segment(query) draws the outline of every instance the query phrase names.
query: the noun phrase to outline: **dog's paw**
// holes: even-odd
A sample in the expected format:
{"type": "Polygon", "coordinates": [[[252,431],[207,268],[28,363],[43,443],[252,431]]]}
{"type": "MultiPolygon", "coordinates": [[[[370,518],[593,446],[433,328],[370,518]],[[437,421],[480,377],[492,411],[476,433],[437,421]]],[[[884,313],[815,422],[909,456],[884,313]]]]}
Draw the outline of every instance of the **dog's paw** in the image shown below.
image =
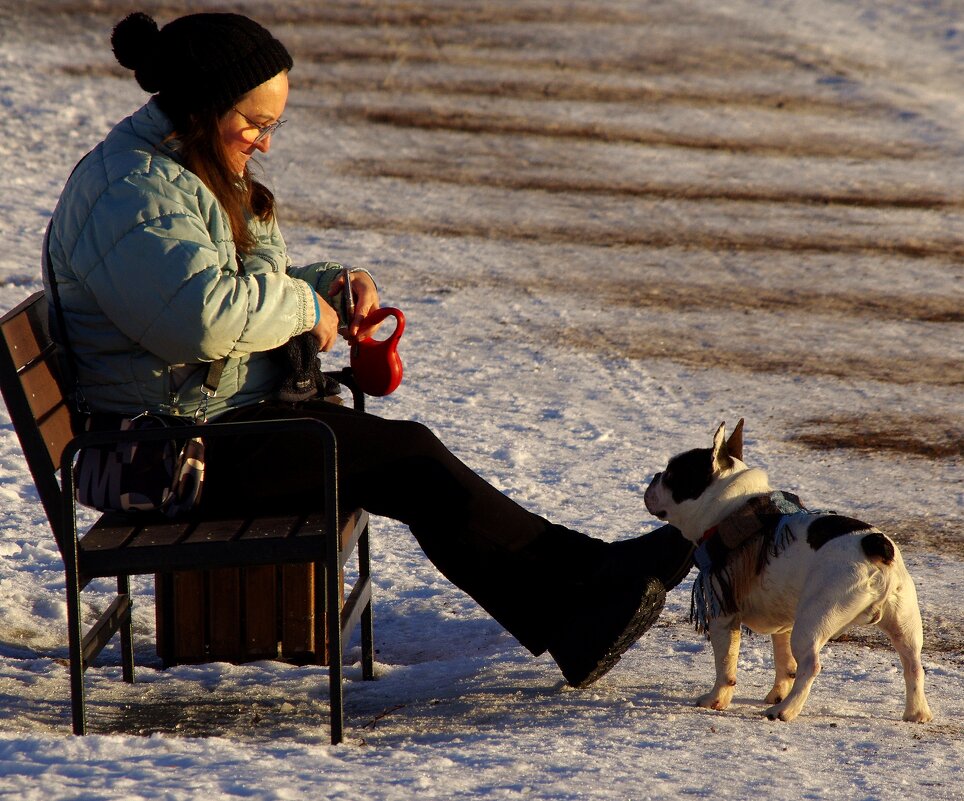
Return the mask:
{"type": "Polygon", "coordinates": [[[698,698],[696,702],[698,707],[722,711],[728,708],[732,696],[732,692],[718,692],[714,690],[698,698]]]}
{"type": "Polygon", "coordinates": [[[930,722],[934,719],[932,714],[929,709],[925,708],[926,709],[907,711],[903,716],[903,720],[907,722],[920,723],[925,723],[930,722]]]}
{"type": "Polygon", "coordinates": [[[779,703],[769,708],[763,713],[766,718],[770,720],[778,720],[788,722],[792,720],[798,716],[799,711],[788,707],[783,703],[779,703]]]}
{"type": "Polygon", "coordinates": [[[784,700],[785,694],[782,689],[774,688],[767,695],[763,702],[773,705],[775,705],[784,700]]]}

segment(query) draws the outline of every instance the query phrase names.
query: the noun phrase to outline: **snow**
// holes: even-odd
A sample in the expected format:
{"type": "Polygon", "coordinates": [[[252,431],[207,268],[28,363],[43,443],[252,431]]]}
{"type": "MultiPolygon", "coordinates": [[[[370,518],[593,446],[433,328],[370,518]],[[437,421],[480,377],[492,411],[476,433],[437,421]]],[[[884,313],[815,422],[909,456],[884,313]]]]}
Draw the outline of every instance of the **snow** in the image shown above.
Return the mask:
{"type": "MultiPolygon", "coordinates": [[[[296,62],[287,124],[263,161],[293,256],[302,261],[330,258],[374,270],[385,301],[406,311],[405,383],[371,407],[387,416],[421,419],[489,481],[543,516],[612,541],[656,526],[641,504],[641,489],[672,453],[706,445],[719,422],[747,418],[747,459],[806,502],[863,517],[895,533],[917,584],[924,622],[931,725],[902,723],[903,683],[896,655],[879,634],[865,629],[827,646],[809,704],[791,725],[761,718],[772,670],[767,637],[744,637],[735,701],[721,714],[691,704],[711,683],[713,654],[688,623],[690,579],[671,594],[659,622],[602,681],[585,691],[567,689],[548,656],[534,659],[428,564],[404,527],[383,519],[374,523],[377,682],[362,682],[353,643],[346,690],[347,739],[335,748],[328,743],[326,669],[267,662],[161,668],[154,651],[153,581],[136,579],[136,685],[123,684],[115,645],[87,675],[92,736],[70,736],[62,566],[4,408],[0,418],[0,795],[26,799],[328,798],[333,799],[483,798],[964,799],[964,659],[962,511],[964,171],[964,7],[956,0],[662,0],[656,2],[287,2],[241,3],[292,47],[296,62]]],[[[0,197],[0,310],[38,290],[42,230],[71,166],[116,122],[146,98],[112,63],[106,36],[128,3],[0,0],[0,152],[4,191],[0,197]]],[[[86,593],[87,615],[104,606],[107,592],[86,593]]],[[[187,4],[166,3],[162,23],[187,4]]]]}

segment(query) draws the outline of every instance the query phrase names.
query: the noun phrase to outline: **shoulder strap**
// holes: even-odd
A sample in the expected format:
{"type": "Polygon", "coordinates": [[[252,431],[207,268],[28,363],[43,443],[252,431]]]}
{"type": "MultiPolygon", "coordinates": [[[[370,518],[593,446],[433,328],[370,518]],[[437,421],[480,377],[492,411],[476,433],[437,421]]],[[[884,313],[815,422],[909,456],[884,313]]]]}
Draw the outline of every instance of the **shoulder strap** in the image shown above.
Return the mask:
{"type": "Polygon", "coordinates": [[[228,357],[222,357],[222,358],[210,363],[207,374],[202,386],[204,391],[213,397],[216,393],[228,357]]]}
{"type": "Polygon", "coordinates": [[[48,319],[51,338],[61,349],[61,363],[64,370],[64,376],[69,387],[68,396],[73,398],[75,409],[83,414],[89,414],[89,409],[79,385],[74,356],[67,332],[67,328],[60,298],[58,284],[49,259],[49,239],[53,222],[51,218],[45,231],[41,261],[42,270],[46,277],[50,293],[49,298],[54,311],[54,319],[48,319]]]}

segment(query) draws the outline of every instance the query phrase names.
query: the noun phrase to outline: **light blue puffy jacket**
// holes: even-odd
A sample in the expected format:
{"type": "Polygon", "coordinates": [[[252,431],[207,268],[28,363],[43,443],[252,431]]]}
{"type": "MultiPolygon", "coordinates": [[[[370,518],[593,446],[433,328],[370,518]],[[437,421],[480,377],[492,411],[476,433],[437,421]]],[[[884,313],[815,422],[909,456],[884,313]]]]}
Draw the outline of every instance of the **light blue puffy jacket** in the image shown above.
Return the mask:
{"type": "Polygon", "coordinates": [[[316,317],[313,287],[324,299],[340,265],[329,262],[292,268],[277,223],[250,222],[257,244],[251,253],[242,255],[243,272],[239,270],[229,222],[215,196],[181,164],[169,140],[173,125],[153,100],[119,124],[81,162],[68,181],[53,215],[48,248],[50,268],[56,277],[69,340],[74,353],[80,389],[92,410],[136,413],[144,410],[192,416],[201,402],[200,388],[210,362],[228,357],[217,395],[210,403],[209,413],[260,401],[273,393],[281,378],[279,364],[265,352],[312,328],[316,317]]]}

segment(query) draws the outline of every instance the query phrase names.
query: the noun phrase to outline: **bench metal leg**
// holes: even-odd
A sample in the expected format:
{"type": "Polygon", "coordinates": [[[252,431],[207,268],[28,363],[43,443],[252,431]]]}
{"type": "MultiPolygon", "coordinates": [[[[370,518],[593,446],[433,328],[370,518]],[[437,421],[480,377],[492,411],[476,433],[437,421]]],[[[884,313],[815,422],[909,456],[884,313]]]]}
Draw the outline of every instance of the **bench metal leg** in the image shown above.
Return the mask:
{"type": "Polygon", "coordinates": [[[122,661],[123,678],[126,683],[134,683],[134,663],[132,621],[132,598],[130,590],[130,578],[126,575],[117,577],[117,584],[118,596],[128,598],[128,607],[120,626],[121,653],[122,661]]]}
{"type": "Polygon", "coordinates": [[[66,581],[69,656],[72,720],[73,731],[75,735],[86,735],[84,680],[83,638],[80,615],[80,590],[76,572],[68,569],[66,573],[66,581]]]}
{"type": "Polygon", "coordinates": [[[330,722],[331,744],[337,744],[342,741],[344,724],[343,709],[343,689],[342,685],[343,675],[343,651],[341,617],[342,608],[337,554],[333,559],[329,559],[325,567],[326,595],[326,606],[328,637],[330,722]]]}
{"type": "MultiPolygon", "coordinates": [[[[363,610],[360,623],[361,627],[362,659],[362,671],[364,680],[374,680],[374,645],[372,600],[369,594],[369,599],[363,610]]],[[[359,557],[359,581],[370,581],[370,534],[369,527],[366,523],[365,529],[358,543],[359,557]]]]}

